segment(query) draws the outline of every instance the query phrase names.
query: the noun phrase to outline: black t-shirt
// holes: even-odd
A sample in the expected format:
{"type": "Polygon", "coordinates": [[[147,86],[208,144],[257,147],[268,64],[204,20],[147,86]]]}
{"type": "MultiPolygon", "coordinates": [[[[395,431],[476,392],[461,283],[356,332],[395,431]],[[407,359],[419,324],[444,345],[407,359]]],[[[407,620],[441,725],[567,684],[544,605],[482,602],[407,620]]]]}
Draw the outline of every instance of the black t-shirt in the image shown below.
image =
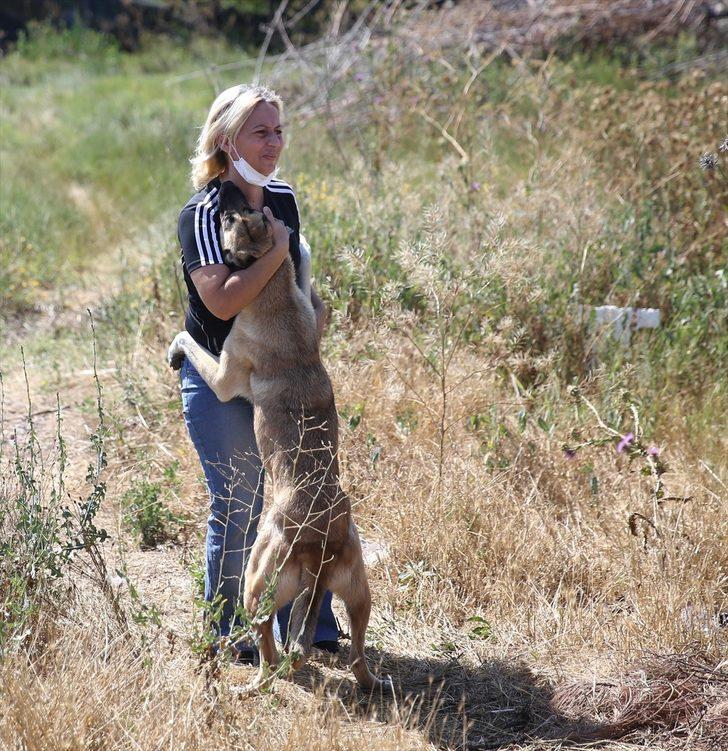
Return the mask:
{"type": "MultiPolygon", "coordinates": [[[[221,221],[218,209],[218,200],[221,183],[219,178],[215,178],[189,200],[180,213],[178,228],[178,235],[181,247],[183,274],[187,286],[189,303],[184,326],[195,341],[215,355],[219,355],[224,341],[232,327],[233,319],[227,321],[217,318],[205,307],[190,277],[190,273],[201,266],[224,264],[224,251],[222,245],[221,221]]],[[[294,193],[289,184],[279,180],[273,180],[264,189],[264,205],[269,207],[274,217],[282,221],[294,231],[290,236],[290,254],[294,264],[298,281],[300,262],[300,223],[298,209],[294,193]]]]}

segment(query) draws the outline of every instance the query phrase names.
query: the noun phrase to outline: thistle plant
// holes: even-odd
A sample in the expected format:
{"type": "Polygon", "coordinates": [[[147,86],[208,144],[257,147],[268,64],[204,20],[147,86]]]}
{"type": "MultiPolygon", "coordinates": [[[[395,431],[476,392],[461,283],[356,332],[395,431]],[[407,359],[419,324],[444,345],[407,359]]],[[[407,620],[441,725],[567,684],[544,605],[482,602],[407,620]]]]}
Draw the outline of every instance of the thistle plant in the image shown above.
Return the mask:
{"type": "MultiPolygon", "coordinates": [[[[561,448],[567,458],[574,459],[579,452],[589,447],[614,446],[615,453],[626,456],[630,465],[635,462],[641,464],[640,473],[652,479],[651,498],[653,505],[653,520],[640,513],[632,512],[627,519],[630,532],[638,537],[640,524],[649,526],[659,538],[661,535],[657,523],[658,511],[666,501],[679,501],[684,502],[691,499],[680,496],[669,496],[665,494],[664,476],[668,470],[668,466],[660,455],[660,448],[646,440],[637,404],[626,395],[629,412],[632,418],[632,429],[626,433],[618,428],[608,424],[601,416],[596,408],[579,387],[573,386],[568,390],[577,403],[586,406],[595,418],[598,435],[581,441],[580,432],[577,428],[570,435],[577,443],[564,443],[561,448]]],[[[644,534],[644,544],[647,545],[647,536],[644,534]]]]}
{"type": "Polygon", "coordinates": [[[705,152],[700,158],[699,164],[702,170],[710,172],[715,170],[718,165],[718,159],[717,154],[709,152],[705,152]]]}

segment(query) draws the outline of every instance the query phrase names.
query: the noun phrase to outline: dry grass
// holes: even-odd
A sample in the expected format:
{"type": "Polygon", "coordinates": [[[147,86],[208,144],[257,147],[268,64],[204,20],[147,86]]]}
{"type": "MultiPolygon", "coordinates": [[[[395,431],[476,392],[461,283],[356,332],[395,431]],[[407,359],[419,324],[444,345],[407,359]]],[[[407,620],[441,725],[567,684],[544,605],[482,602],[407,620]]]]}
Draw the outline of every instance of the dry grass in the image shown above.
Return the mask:
{"type": "MultiPolygon", "coordinates": [[[[510,417],[502,421],[512,432],[493,448],[461,420],[449,432],[443,481],[438,483],[436,415],[419,409],[416,424],[401,418],[411,416],[412,396],[390,363],[396,358],[421,396],[439,397],[421,359],[407,339],[388,338],[388,356],[362,361],[360,347],[377,336],[358,327],[338,332],[349,348],[329,364],[341,408],[363,405],[356,429],[344,427],[342,446],[344,482],[357,502],[357,517],[365,537],[387,541],[391,556],[370,570],[375,607],[368,636],[369,659],[396,682],[395,698],[368,700],[356,690],[345,667],[315,662],[292,682],[278,681],[271,694],[241,702],[230,689],[248,679],[249,669],[224,666],[216,675],[196,662],[187,643],[197,630],[188,565],[200,542],[143,553],[125,552],[127,568],[143,599],[158,606],[163,626],[122,631],[92,582],[78,582],[57,612],[43,612],[34,630],[43,637],[0,668],[3,697],[0,736],[8,748],[48,749],[105,748],[343,748],[533,748],[619,738],[661,740],[666,746],[715,749],[726,721],[726,669],[715,656],[725,650],[725,636],[711,614],[725,605],[723,580],[715,574],[728,568],[725,546],[714,532],[722,528],[725,507],[716,485],[671,454],[670,488],[692,501],[656,511],[661,536],[632,537],[626,519],[634,509],[650,515],[650,485],[615,452],[594,450],[593,470],[602,480],[595,499],[578,465],[561,454],[559,439],[530,424],[521,435],[510,417]],[[382,448],[377,462],[372,461],[373,445],[382,448]],[[674,656],[644,659],[647,652],[674,656]]],[[[204,490],[194,482],[195,460],[171,414],[151,429],[127,410],[125,445],[151,445],[160,439],[183,458],[186,505],[198,527],[204,520],[204,490]]],[[[452,396],[452,413],[477,414],[513,398],[492,375],[469,382],[452,396]]],[[[172,388],[159,347],[143,370],[149,397],[161,402],[172,388]]],[[[115,451],[108,497],[119,498],[134,460],[115,451]]],[[[484,364],[476,353],[464,351],[454,358],[454,379],[484,364]]],[[[113,504],[105,517],[121,542],[126,538],[113,504]]],[[[117,389],[110,383],[106,398],[118,411],[117,389]]],[[[110,565],[120,551],[106,547],[110,565]]]]}

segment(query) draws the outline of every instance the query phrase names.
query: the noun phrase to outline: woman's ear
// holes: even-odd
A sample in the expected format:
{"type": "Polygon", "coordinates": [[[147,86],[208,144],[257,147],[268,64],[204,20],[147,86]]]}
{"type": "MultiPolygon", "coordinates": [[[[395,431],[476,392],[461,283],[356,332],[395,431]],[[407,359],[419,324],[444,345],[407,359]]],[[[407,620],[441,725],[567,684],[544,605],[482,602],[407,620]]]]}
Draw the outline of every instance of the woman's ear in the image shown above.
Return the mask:
{"type": "Polygon", "coordinates": [[[221,150],[227,154],[229,154],[230,146],[230,141],[228,136],[224,135],[219,135],[216,140],[216,144],[221,150]]]}

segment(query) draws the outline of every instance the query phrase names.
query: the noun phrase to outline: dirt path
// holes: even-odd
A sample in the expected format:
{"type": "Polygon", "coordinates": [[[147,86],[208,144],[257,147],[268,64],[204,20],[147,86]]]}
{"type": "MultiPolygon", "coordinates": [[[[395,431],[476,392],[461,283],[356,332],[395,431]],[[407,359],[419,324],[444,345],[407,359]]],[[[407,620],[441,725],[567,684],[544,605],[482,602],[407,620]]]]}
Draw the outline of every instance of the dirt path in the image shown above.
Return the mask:
{"type": "MultiPolygon", "coordinates": [[[[4,457],[13,457],[15,444],[22,447],[33,430],[46,469],[57,476],[59,413],[61,431],[67,455],[65,486],[71,499],[84,498],[89,491],[86,474],[95,457],[89,438],[98,427],[97,390],[93,366],[93,343],[88,310],[92,312],[117,292],[120,283],[105,265],[98,264],[79,278],[77,286],[68,294],[55,293],[40,301],[32,315],[8,321],[5,327],[5,355],[1,366],[3,391],[0,448],[4,457]],[[65,338],[75,335],[85,345],[59,364],[50,370],[45,352],[60,331],[65,338]]],[[[133,481],[134,465],[115,454],[113,427],[106,443],[108,466],[101,478],[107,485],[107,494],[97,516],[97,526],[106,528],[114,543],[103,545],[109,571],[124,565],[132,583],[138,588],[142,601],[156,608],[166,628],[182,643],[188,635],[193,604],[188,548],[194,545],[196,529],[189,529],[183,545],[143,551],[124,528],[119,498],[133,481]]],[[[103,404],[108,405],[120,400],[120,385],[115,379],[117,362],[97,363],[96,371],[102,390],[103,404]]],[[[112,584],[119,584],[118,578],[111,574],[112,584]]]]}

